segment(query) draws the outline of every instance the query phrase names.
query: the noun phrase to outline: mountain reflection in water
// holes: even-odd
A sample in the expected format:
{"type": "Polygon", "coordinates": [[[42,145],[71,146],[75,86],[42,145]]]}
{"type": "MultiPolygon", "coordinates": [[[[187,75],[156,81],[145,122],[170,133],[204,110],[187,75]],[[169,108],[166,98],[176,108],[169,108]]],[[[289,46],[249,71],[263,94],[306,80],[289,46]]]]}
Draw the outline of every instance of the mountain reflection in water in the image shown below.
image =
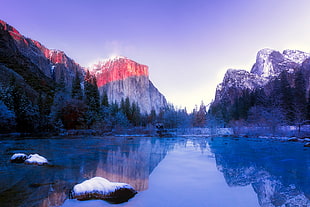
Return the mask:
{"type": "Polygon", "coordinates": [[[258,199],[260,206],[310,206],[310,153],[309,149],[303,147],[303,143],[293,143],[255,139],[236,138],[234,139],[218,139],[214,138],[209,143],[212,151],[215,155],[217,168],[222,172],[228,185],[232,187],[235,186],[242,186],[251,185],[257,194],[258,199]]]}
{"type": "Polygon", "coordinates": [[[169,142],[159,139],[154,138],[122,137],[100,138],[63,138],[43,139],[27,139],[5,140],[1,141],[0,149],[3,154],[0,158],[0,206],[60,206],[68,196],[69,192],[74,185],[92,177],[99,176],[103,177],[115,182],[123,182],[128,183],[134,187],[137,191],[145,191],[148,187],[148,183],[149,175],[158,164],[166,155],[169,149],[173,148],[174,142],[169,142]],[[23,152],[27,154],[38,153],[46,157],[54,166],[32,166],[21,164],[10,163],[10,157],[16,152],[23,152]]]}
{"type": "Polygon", "coordinates": [[[128,202],[119,205],[128,207],[183,206],[247,206],[310,206],[310,150],[299,143],[286,143],[278,141],[244,138],[165,138],[135,137],[83,137],[79,138],[65,137],[56,137],[49,139],[2,139],[0,147],[2,154],[0,158],[0,206],[38,206],[42,207],[53,206],[111,206],[113,205],[103,201],[80,202],[73,200],[67,200],[70,189],[77,183],[96,176],[104,177],[112,181],[128,183],[138,190],[139,194],[128,202]],[[11,163],[9,161],[11,155],[16,152],[33,153],[39,153],[49,160],[54,166],[33,166],[11,163]]]}

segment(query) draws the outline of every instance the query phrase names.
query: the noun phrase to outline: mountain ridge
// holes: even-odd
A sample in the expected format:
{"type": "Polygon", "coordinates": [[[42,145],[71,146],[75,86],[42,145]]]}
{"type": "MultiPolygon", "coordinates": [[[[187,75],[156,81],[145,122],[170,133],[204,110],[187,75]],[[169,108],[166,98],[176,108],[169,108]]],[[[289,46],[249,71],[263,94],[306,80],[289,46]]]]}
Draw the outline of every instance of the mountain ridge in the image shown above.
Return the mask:
{"type": "Polygon", "coordinates": [[[260,119],[267,123],[268,121],[278,119],[277,123],[287,124],[300,123],[310,118],[310,62],[310,54],[297,50],[285,50],[282,52],[266,48],[257,52],[256,61],[250,71],[244,70],[228,69],[221,83],[217,87],[214,101],[210,105],[209,113],[223,121],[227,124],[233,121],[241,120],[246,121],[260,119]]]}
{"type": "MultiPolygon", "coordinates": [[[[148,66],[138,63],[126,57],[119,56],[99,62],[90,67],[83,67],[66,55],[66,53],[62,51],[54,49],[48,49],[42,44],[40,42],[24,36],[16,29],[12,26],[1,20],[0,21],[0,28],[7,40],[3,40],[3,45],[7,46],[2,48],[2,56],[3,62],[4,62],[11,58],[6,54],[17,52],[28,60],[47,77],[45,79],[50,79],[58,83],[64,82],[68,92],[71,90],[74,79],[79,78],[83,87],[85,75],[87,70],[91,71],[92,75],[96,77],[97,83],[99,89],[108,84],[114,84],[111,82],[124,82],[121,84],[117,84],[124,87],[117,87],[117,97],[109,91],[111,103],[115,101],[119,103],[121,99],[130,98],[131,102],[135,102],[140,105],[144,112],[150,113],[150,112],[154,107],[157,113],[162,108],[167,107],[167,102],[162,94],[158,90],[150,89],[152,87],[156,87],[152,84],[149,84],[149,72],[148,66]],[[160,96],[160,102],[154,102],[154,99],[150,98],[150,101],[145,101],[144,96],[153,97],[160,96]],[[140,78],[140,76],[146,77],[146,81],[141,81],[137,80],[134,82],[126,80],[129,78],[131,79],[140,78]],[[143,90],[140,95],[136,93],[134,98],[130,91],[130,90],[134,90],[138,91],[139,89],[143,90]],[[8,46],[8,39],[11,43],[11,46],[8,46]],[[151,95],[147,93],[157,93],[151,95]],[[17,48],[12,51],[12,48],[17,48]],[[128,90],[124,92],[121,90],[128,90]],[[133,84],[139,84],[136,86],[133,84]],[[143,105],[148,104],[148,106],[143,105]],[[159,104],[159,106],[154,105],[159,104]]],[[[103,89],[101,89],[101,96],[103,93],[103,89]]],[[[112,89],[116,87],[106,87],[112,89]]],[[[27,74],[29,76],[28,71],[27,74]]]]}

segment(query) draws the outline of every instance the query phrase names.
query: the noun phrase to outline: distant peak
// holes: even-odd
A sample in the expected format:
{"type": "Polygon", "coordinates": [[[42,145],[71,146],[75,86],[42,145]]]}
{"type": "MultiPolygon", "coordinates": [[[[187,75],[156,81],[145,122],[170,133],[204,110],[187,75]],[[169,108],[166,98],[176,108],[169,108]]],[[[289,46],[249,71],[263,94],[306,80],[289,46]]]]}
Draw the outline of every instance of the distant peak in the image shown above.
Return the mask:
{"type": "Polygon", "coordinates": [[[272,53],[276,51],[276,50],[268,48],[264,48],[264,49],[259,50],[257,54],[257,58],[262,57],[266,58],[267,57],[272,53]]]}
{"type": "Polygon", "coordinates": [[[113,55],[109,57],[104,59],[100,59],[93,63],[89,64],[88,68],[89,68],[90,71],[95,71],[99,69],[101,70],[103,67],[108,68],[106,67],[110,67],[110,65],[118,62],[130,62],[138,64],[140,64],[135,61],[134,61],[127,57],[119,55],[113,55]]]}
{"type": "Polygon", "coordinates": [[[122,56],[112,56],[107,59],[101,60],[96,63],[91,65],[88,69],[90,72],[96,75],[98,87],[100,87],[110,82],[119,80],[123,80],[129,77],[138,76],[144,76],[148,77],[148,66],[141,64],[138,63],[126,57],[122,56]]]}
{"type": "Polygon", "coordinates": [[[299,64],[303,64],[301,63],[306,59],[310,57],[310,54],[299,50],[294,50],[286,49],[288,50],[284,50],[283,53],[284,57],[299,64]]]}
{"type": "Polygon", "coordinates": [[[104,60],[112,60],[125,59],[130,59],[124,56],[118,55],[113,55],[108,58],[104,60]]]}

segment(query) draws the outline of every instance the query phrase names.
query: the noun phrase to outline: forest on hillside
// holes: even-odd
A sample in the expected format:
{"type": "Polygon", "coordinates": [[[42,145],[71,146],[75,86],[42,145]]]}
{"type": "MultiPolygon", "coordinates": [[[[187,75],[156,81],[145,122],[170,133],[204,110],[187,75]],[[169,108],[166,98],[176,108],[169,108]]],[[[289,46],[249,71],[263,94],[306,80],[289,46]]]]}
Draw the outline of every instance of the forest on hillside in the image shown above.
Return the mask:
{"type": "Polygon", "coordinates": [[[29,92],[18,82],[13,75],[10,79],[9,84],[0,84],[0,133],[19,132],[29,132],[33,133],[40,132],[58,132],[71,129],[95,129],[104,132],[109,132],[119,129],[125,129],[137,127],[153,127],[157,123],[162,123],[167,128],[205,126],[206,112],[205,106],[188,114],[186,109],[178,109],[171,104],[166,107],[161,109],[157,114],[154,109],[148,114],[142,114],[139,107],[139,103],[131,102],[129,97],[122,99],[120,103],[109,101],[107,94],[100,95],[98,90],[96,78],[87,72],[85,76],[85,80],[81,80],[80,75],[76,74],[72,84],[71,90],[69,92],[63,80],[56,84],[56,86],[47,88],[41,87],[37,96],[29,92]]]}
{"type": "Polygon", "coordinates": [[[302,125],[309,124],[310,116],[310,105],[309,92],[307,92],[305,76],[300,69],[296,73],[290,74],[284,69],[278,77],[271,81],[265,86],[252,91],[248,89],[242,91],[241,95],[237,97],[233,97],[232,101],[227,97],[219,102],[217,103],[212,103],[208,112],[208,116],[210,120],[210,124],[224,126],[229,126],[231,127],[236,126],[269,127],[275,130],[278,126],[291,125],[301,126],[302,125]]]}

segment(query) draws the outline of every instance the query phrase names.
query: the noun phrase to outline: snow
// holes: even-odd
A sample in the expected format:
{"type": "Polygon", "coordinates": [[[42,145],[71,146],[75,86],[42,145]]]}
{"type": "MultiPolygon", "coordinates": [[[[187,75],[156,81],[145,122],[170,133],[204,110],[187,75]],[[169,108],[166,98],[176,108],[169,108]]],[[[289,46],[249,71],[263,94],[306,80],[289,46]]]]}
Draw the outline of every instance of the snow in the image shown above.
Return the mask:
{"type": "Polygon", "coordinates": [[[94,73],[101,73],[101,71],[103,68],[106,69],[110,68],[111,64],[115,61],[122,59],[130,60],[127,57],[118,55],[113,55],[108,58],[104,59],[101,59],[93,63],[89,64],[88,69],[90,71],[94,73]]]}
{"type": "Polygon", "coordinates": [[[15,153],[11,158],[11,160],[22,159],[24,157],[28,157],[26,154],[22,153],[15,153]]]}
{"type": "Polygon", "coordinates": [[[37,154],[31,154],[27,157],[29,158],[25,160],[25,163],[28,164],[34,164],[41,165],[48,164],[48,160],[42,156],[41,156],[37,154]]]}
{"type": "Polygon", "coordinates": [[[51,72],[53,75],[55,68],[55,66],[53,64],[51,67],[51,72]]]}
{"type": "Polygon", "coordinates": [[[133,187],[128,184],[124,183],[111,182],[104,178],[100,177],[95,177],[93,178],[85,181],[81,183],[74,186],[73,190],[73,194],[76,196],[92,193],[98,193],[104,195],[106,195],[114,192],[122,188],[132,189],[133,191],[133,187]]]}
{"type": "Polygon", "coordinates": [[[306,59],[310,57],[310,54],[308,53],[303,52],[298,50],[284,50],[283,53],[284,57],[290,60],[299,64],[303,64],[301,63],[306,59]]]}
{"type": "Polygon", "coordinates": [[[273,76],[275,71],[274,70],[273,65],[270,59],[270,55],[274,52],[274,50],[267,48],[261,50],[257,53],[256,62],[256,67],[257,67],[256,71],[252,71],[250,72],[256,73],[261,76],[264,77],[268,77],[273,76]]]}

